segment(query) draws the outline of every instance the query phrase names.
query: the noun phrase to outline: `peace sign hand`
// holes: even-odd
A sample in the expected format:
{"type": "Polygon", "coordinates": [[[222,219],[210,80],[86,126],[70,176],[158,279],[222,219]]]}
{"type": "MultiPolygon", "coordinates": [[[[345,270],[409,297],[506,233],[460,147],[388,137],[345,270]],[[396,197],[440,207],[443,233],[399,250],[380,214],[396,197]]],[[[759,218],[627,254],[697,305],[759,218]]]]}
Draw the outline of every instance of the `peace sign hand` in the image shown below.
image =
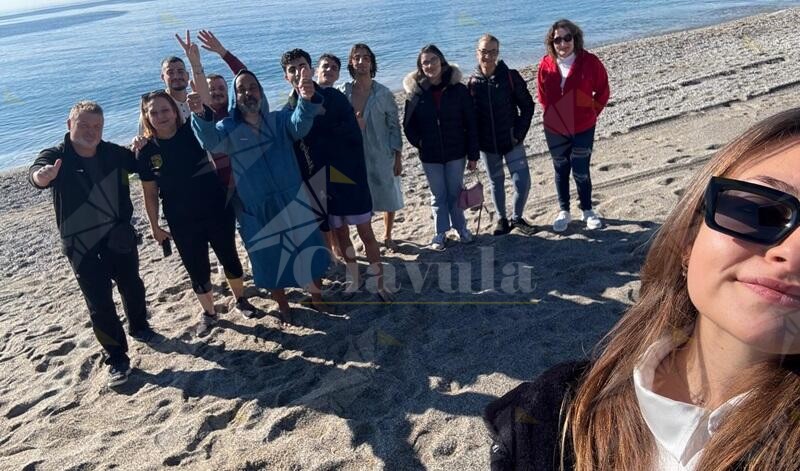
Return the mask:
{"type": "Polygon", "coordinates": [[[186,55],[189,60],[190,64],[197,65],[201,63],[200,54],[199,48],[196,43],[192,43],[189,29],[186,32],[186,37],[185,42],[176,32],[175,37],[184,51],[186,55]]]}

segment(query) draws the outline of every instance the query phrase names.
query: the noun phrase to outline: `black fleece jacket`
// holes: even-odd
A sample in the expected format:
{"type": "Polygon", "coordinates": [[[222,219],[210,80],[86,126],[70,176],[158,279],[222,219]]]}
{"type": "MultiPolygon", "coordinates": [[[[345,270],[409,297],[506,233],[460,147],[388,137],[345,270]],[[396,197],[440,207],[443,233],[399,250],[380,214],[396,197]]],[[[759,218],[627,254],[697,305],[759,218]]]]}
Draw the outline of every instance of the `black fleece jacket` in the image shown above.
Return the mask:
{"type": "Polygon", "coordinates": [[[35,184],[32,179],[32,174],[45,165],[53,165],[57,159],[62,159],[62,165],[57,176],[50,184],[57,225],[62,239],[64,253],[69,255],[72,248],[94,245],[118,224],[129,224],[132,216],[133,206],[130,197],[128,175],[136,170],[136,163],[134,154],[131,150],[112,143],[101,141],[93,158],[98,160],[102,179],[99,184],[95,184],[83,162],[83,158],[75,152],[69,139],[69,134],[66,134],[62,143],[57,146],[41,151],[29,169],[28,176],[29,182],[38,189],[45,189],[35,184]]]}

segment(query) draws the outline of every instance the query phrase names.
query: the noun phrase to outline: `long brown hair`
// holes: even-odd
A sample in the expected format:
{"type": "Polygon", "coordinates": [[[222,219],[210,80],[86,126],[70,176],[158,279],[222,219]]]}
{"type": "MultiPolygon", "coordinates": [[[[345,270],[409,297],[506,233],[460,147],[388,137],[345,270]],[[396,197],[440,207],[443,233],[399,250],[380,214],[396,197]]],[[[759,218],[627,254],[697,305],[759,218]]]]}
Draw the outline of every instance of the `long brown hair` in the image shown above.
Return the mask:
{"type": "Polygon", "coordinates": [[[554,33],[560,28],[568,30],[573,37],[573,41],[574,53],[577,54],[584,49],[584,43],[583,32],[579,26],[567,19],[560,19],[554,23],[548,30],[545,36],[544,42],[547,53],[554,61],[557,57],[557,54],[554,47],[553,40],[554,33]]]}
{"type": "Polygon", "coordinates": [[[417,71],[415,77],[417,81],[424,79],[425,75],[422,68],[422,55],[426,53],[435,54],[439,58],[441,66],[441,72],[443,76],[450,66],[441,50],[435,44],[427,44],[421,48],[418,54],[417,63],[417,71]]]}
{"type": "Polygon", "coordinates": [[[148,105],[154,101],[155,99],[160,97],[165,99],[172,108],[176,115],[176,130],[182,126],[183,122],[181,113],[177,105],[171,96],[163,90],[157,90],[152,92],[142,95],[140,105],[140,113],[139,122],[143,131],[144,136],[149,139],[157,137],[156,131],[149,119],[147,109],[148,105]]]}
{"type": "MultiPolygon", "coordinates": [[[[782,112],[757,124],[719,151],[689,184],[683,196],[654,238],[641,273],[640,297],[598,345],[595,359],[572,398],[566,398],[563,409],[566,413],[561,439],[562,469],[568,444],[573,446],[576,471],[653,469],[657,453],[656,443],[640,412],[632,380],[634,368],[648,347],[664,336],[679,333],[693,324],[698,315],[688,295],[686,280],[682,273],[682,263],[698,232],[702,219],[701,211],[704,190],[711,176],[731,176],[772,155],[778,149],[800,144],[800,107],[782,112]]],[[[746,470],[797,470],[800,457],[800,355],[785,355],[782,360],[760,365],[738,378],[737,391],[749,391],[747,397],[727,417],[705,447],[697,469],[715,471],[729,470],[739,462],[746,462],[746,470]]]]}

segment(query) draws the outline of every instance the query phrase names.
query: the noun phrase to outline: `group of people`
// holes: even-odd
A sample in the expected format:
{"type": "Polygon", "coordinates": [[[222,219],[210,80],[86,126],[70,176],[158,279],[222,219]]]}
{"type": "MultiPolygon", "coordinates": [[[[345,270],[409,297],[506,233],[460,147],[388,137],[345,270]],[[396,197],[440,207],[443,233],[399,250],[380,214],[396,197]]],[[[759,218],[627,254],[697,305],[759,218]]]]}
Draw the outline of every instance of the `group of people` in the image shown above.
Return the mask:
{"type": "MultiPolygon", "coordinates": [[[[488,33],[479,39],[476,52],[478,66],[468,79],[431,43],[418,53],[416,70],[405,78],[406,99],[403,123],[392,91],[375,80],[378,58],[367,44],[353,44],[346,62],[351,80],[336,86],[342,63],[333,53],[321,55],[314,70],[310,54],[300,48],[285,52],[280,60],[290,92],[286,105],[272,111],[258,78],[209,31],[201,30],[196,37],[175,35],[191,68],[179,56],[166,57],[160,65],[164,88],[141,95],[139,131],[128,149],[102,141],[103,113],[99,104],[83,100],[71,108],[62,145],[43,151],[30,168],[30,182],[38,188],[52,187],[57,221],[67,254],[86,300],[97,338],[108,353],[112,385],[124,382],[130,369],[125,335],[111,299],[111,281],[117,281],[133,338],[146,341],[155,336],[146,319],[143,282],[138,274],[137,234],[131,225],[132,206],[128,186],[128,174],[139,174],[152,237],[168,255],[174,242],[202,310],[195,330],[198,337],[208,334],[217,321],[211,278],[210,248],[215,253],[234,298],[234,310],[249,318],[257,311],[244,297],[243,266],[236,247],[236,225],[247,250],[255,286],[269,290],[277,304],[281,322],[290,322],[291,309],[284,289],[303,286],[310,292],[312,309],[329,311],[321,292],[321,279],[333,258],[344,262],[348,275],[343,297],[357,292],[363,283],[349,229],[354,225],[369,263],[367,274],[377,281],[376,297],[386,303],[393,299],[383,285],[380,245],[372,228],[373,213],[383,212],[383,245],[390,251],[397,247],[392,235],[396,211],[404,207],[400,178],[402,171],[402,132],[417,149],[430,188],[435,230],[431,249],[445,250],[448,231],[454,228],[463,244],[474,240],[458,202],[466,170],[475,171],[480,156],[486,168],[498,217],[495,235],[507,234],[513,227],[530,234],[534,228],[522,217],[531,182],[524,144],[534,112],[534,101],[522,76],[499,59],[500,41],[488,33]],[[222,74],[205,74],[199,48],[218,54],[234,74],[230,91],[222,74]],[[516,188],[511,218],[505,208],[504,161],[516,188]]],[[[583,49],[581,29],[564,19],[553,26],[539,75],[540,100],[544,107],[545,134],[551,145],[562,212],[553,227],[563,231],[569,218],[569,173],[573,170],[588,227],[600,227],[591,206],[588,166],[594,122],[609,97],[606,73],[596,57],[583,49]]]]}
{"type": "MultiPolygon", "coordinates": [[[[203,310],[197,334],[206,334],[216,320],[209,276],[208,246],[216,252],[235,298],[236,309],[249,316],[253,308],[242,296],[242,266],[235,247],[236,220],[251,262],[256,286],[270,289],[284,317],[289,315],[285,287],[308,287],[314,308],[325,310],[319,284],[333,254],[353,260],[349,226],[356,226],[374,275],[381,278],[380,251],[370,222],[374,211],[385,212],[384,244],[391,248],[394,212],[404,207],[398,179],[402,171],[400,121],[392,93],[374,80],[378,62],[367,44],[354,44],[346,64],[352,80],[335,89],[342,62],[330,53],[320,57],[313,82],[311,57],[301,49],[288,50],[280,59],[292,95],[281,110],[270,110],[259,80],[208,31],[199,32],[201,46],[222,56],[234,74],[230,103],[224,78],[204,72],[197,43],[178,37],[190,63],[193,87],[183,61],[173,56],[161,63],[165,88],[141,96],[141,134],[128,149],[102,140],[103,112],[97,103],[82,100],[70,110],[63,143],[41,152],[28,173],[36,188],[52,188],[56,219],[65,251],[89,308],[93,330],[108,356],[110,387],[126,382],[130,369],[127,339],[112,300],[112,279],[118,285],[132,338],[146,343],[156,335],[148,324],[128,182],[129,173],[140,174],[153,238],[165,246],[174,240],[203,310]],[[159,226],[162,206],[170,230],[159,226]]],[[[791,109],[762,121],[718,152],[696,175],[651,244],[643,269],[640,296],[587,360],[559,364],[490,404],[483,415],[493,440],[490,450],[491,469],[795,470],[800,457],[800,301],[800,109],[791,109]]],[[[434,44],[420,50],[416,69],[403,80],[407,95],[402,130],[417,149],[431,190],[435,232],[433,248],[444,249],[448,230],[455,229],[462,243],[473,238],[456,203],[466,168],[474,171],[480,156],[487,171],[498,216],[495,234],[531,229],[522,216],[531,181],[523,145],[535,106],[523,79],[498,59],[500,41],[488,34],[478,40],[476,70],[463,85],[462,74],[434,44]],[[504,206],[504,163],[511,175],[515,193],[510,219],[504,206]]],[[[606,72],[597,57],[584,50],[581,29],[565,19],[549,28],[536,83],[560,206],[552,228],[562,232],[569,223],[569,175],[575,180],[584,221],[589,229],[602,226],[592,207],[589,168],[595,125],[609,95],[606,72]]]]}

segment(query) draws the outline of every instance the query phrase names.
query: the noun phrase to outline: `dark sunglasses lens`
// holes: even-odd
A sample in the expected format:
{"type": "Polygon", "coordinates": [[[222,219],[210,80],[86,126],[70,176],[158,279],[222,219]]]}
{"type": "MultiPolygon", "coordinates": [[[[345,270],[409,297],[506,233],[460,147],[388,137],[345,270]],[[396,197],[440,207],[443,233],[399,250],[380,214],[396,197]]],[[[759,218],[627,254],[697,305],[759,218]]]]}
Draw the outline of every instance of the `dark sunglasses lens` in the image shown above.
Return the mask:
{"type": "Polygon", "coordinates": [[[751,236],[757,239],[766,241],[778,239],[782,232],[786,230],[792,219],[792,208],[785,204],[767,197],[740,190],[722,190],[718,193],[716,211],[713,220],[721,227],[743,235],[751,236]]]}
{"type": "Polygon", "coordinates": [[[563,42],[571,42],[573,38],[571,34],[568,34],[562,37],[558,37],[554,38],[553,42],[556,44],[560,44],[563,42]]]}

